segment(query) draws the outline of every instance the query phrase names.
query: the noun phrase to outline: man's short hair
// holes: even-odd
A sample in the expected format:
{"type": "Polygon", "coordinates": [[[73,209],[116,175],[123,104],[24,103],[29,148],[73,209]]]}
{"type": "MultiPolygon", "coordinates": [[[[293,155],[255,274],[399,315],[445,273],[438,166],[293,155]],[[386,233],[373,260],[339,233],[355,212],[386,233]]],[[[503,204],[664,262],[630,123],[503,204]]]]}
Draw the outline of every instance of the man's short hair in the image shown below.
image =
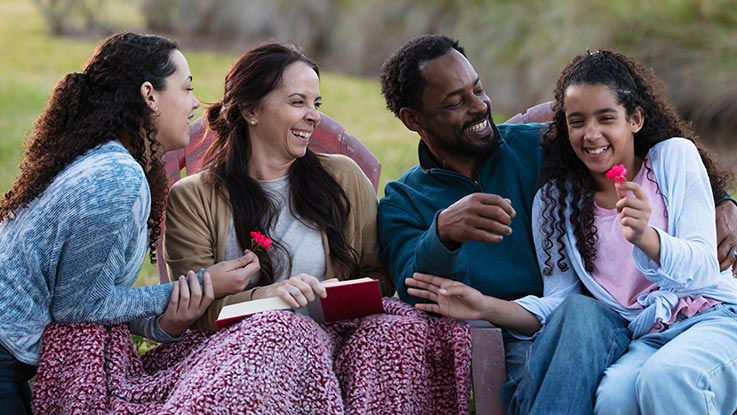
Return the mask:
{"type": "Polygon", "coordinates": [[[383,65],[380,78],[382,93],[386,101],[387,108],[398,117],[401,108],[406,107],[421,111],[421,98],[426,84],[420,73],[420,66],[423,62],[434,59],[443,55],[453,48],[465,56],[464,49],[458,45],[458,41],[442,35],[423,35],[412,39],[403,46],[387,59],[383,65]]]}

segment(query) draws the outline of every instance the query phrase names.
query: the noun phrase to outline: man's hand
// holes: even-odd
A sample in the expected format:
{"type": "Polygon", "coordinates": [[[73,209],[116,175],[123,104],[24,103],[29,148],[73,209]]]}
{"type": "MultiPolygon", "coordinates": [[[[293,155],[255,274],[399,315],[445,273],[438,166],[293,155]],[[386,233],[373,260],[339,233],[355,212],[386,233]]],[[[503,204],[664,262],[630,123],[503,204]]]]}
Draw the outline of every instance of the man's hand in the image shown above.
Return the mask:
{"type": "Polygon", "coordinates": [[[228,261],[222,261],[207,268],[207,272],[212,276],[212,282],[215,298],[218,298],[243,291],[247,286],[252,277],[260,270],[260,265],[257,255],[247,249],[244,255],[236,259],[228,261]]]}
{"type": "Polygon", "coordinates": [[[510,226],[512,218],[516,215],[510,200],[497,195],[485,193],[473,193],[462,198],[443,211],[438,216],[438,235],[442,243],[449,249],[456,249],[463,243],[471,240],[490,243],[496,243],[501,241],[505,235],[511,234],[512,230],[510,226]]]}
{"type": "Polygon", "coordinates": [[[733,274],[737,274],[737,265],[734,263],[737,262],[737,207],[732,201],[722,201],[716,208],[716,221],[718,252],[718,259],[720,263],[720,270],[724,271],[731,266],[733,266],[732,270],[733,274]]]}
{"type": "Polygon", "coordinates": [[[428,274],[414,273],[412,278],[405,279],[405,283],[410,287],[407,291],[409,295],[430,300],[435,303],[419,303],[414,306],[420,310],[431,312],[458,319],[473,320],[485,319],[486,311],[490,305],[485,296],[477,290],[457,281],[447,279],[428,274]]]}
{"type": "Polygon", "coordinates": [[[437,313],[448,317],[466,320],[486,320],[496,325],[518,331],[526,335],[532,335],[541,328],[540,322],[535,315],[516,303],[484,295],[477,290],[460,282],[428,274],[414,273],[412,278],[405,278],[405,282],[409,287],[407,291],[410,295],[430,300],[434,303],[417,303],[415,307],[420,310],[437,313]]]}
{"type": "Polygon", "coordinates": [[[205,272],[203,276],[204,288],[204,294],[195,273],[190,270],[187,275],[188,277],[180,276],[173,286],[168,306],[159,321],[160,327],[172,337],[177,337],[186,331],[189,326],[201,316],[202,316],[214,299],[213,287],[211,277],[209,273],[205,272]]]}

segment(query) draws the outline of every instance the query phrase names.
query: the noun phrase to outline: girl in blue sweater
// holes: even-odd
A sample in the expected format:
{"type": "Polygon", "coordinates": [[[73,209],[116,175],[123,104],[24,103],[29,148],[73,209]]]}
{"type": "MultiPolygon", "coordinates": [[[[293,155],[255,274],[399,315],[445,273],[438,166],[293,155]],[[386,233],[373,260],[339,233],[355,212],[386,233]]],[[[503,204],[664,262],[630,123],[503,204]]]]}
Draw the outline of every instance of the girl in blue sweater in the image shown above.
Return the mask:
{"type": "Polygon", "coordinates": [[[555,88],[554,119],[543,140],[542,186],[533,203],[533,236],[545,287],[543,297],[528,296],[510,303],[481,296],[468,287],[420,274],[410,284],[420,288],[417,293],[437,303],[417,307],[454,316],[476,312],[480,317],[529,335],[542,326],[527,363],[530,382],[536,382],[549,367],[541,343],[549,342],[545,325],[563,300],[573,298],[584,289],[614,314],[621,327],[628,327],[632,341],[624,354],[607,369],[592,401],[595,414],[733,413],[737,406],[737,306],[737,284],[728,269],[721,273],[717,253],[713,188],[723,188],[728,179],[696,145],[697,136],[666,102],[654,74],[631,59],[609,51],[597,51],[576,58],[563,72],[555,88]],[[623,167],[619,178],[606,176],[617,165],[623,167]]]}
{"type": "Polygon", "coordinates": [[[189,138],[189,121],[200,104],[191,91],[192,78],[185,58],[174,43],[161,37],[127,33],[113,36],[102,43],[82,71],[68,74],[58,83],[28,142],[18,178],[0,202],[0,369],[0,407],[4,413],[30,413],[30,391],[27,383],[38,364],[44,327],[53,321],[67,324],[85,322],[112,324],[128,322],[132,332],[164,343],[176,340],[206,309],[214,297],[242,290],[259,265],[253,254],[209,267],[208,272],[180,277],[176,283],[132,289],[148,247],[153,259],[168,186],[160,157],[167,151],[186,146],[189,138]]]}

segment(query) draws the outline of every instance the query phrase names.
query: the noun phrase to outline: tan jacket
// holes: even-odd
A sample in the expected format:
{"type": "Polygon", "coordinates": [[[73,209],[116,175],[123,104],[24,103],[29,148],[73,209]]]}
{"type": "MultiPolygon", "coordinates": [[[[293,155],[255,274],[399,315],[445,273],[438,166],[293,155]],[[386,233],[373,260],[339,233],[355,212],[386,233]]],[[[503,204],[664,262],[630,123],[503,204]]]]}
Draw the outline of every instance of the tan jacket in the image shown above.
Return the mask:
{"type": "MultiPolygon", "coordinates": [[[[184,274],[189,270],[197,271],[224,260],[226,241],[230,217],[230,208],[227,198],[206,180],[202,172],[178,181],[171,189],[167,205],[164,253],[171,279],[184,274]]],[[[394,292],[393,284],[380,262],[376,230],[377,200],[371,183],[355,162],[349,158],[341,155],[318,154],[318,158],[325,169],[334,177],[344,190],[350,203],[350,211],[346,229],[346,241],[359,254],[360,276],[336,275],[331,261],[326,233],[322,231],[323,246],[326,254],[326,278],[346,279],[364,277],[371,277],[380,281],[382,295],[391,296],[394,292]]],[[[216,299],[205,314],[192,327],[207,330],[215,330],[215,321],[223,306],[251,300],[252,288],[243,292],[216,299]]]]}

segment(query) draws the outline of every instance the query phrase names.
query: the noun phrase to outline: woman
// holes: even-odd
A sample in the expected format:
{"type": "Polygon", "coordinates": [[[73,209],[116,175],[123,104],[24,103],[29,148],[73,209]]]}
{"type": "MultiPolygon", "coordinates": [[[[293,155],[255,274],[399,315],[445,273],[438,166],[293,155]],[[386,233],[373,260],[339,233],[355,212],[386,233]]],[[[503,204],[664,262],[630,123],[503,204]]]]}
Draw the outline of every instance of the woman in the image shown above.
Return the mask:
{"type": "Polygon", "coordinates": [[[172,188],[167,214],[166,256],[174,275],[237,256],[251,245],[250,232],[259,230],[272,238],[274,246],[270,252],[257,250],[262,269],[246,291],[216,301],[198,323],[199,328],[215,330],[214,322],[223,305],[278,295],[296,308],[325,293],[319,282],[328,278],[347,279],[368,276],[379,279],[383,295],[392,295],[393,288],[378,259],[375,231],[376,198],[370,183],[357,165],[345,156],[313,154],[307,147],[311,134],[319,123],[321,102],[317,67],[296,51],[279,45],[266,45],[247,53],[235,64],[226,78],[225,98],[207,110],[208,133],[216,133],[216,140],[206,154],[203,168],[207,171],[179,181],[172,188]]]}
{"type": "MultiPolygon", "coordinates": [[[[204,172],[182,179],[172,188],[167,210],[166,257],[173,274],[230,259],[251,245],[250,232],[263,232],[275,241],[271,251],[258,250],[261,271],[244,292],[217,299],[195,326],[213,331],[219,311],[226,304],[277,296],[297,308],[326,293],[320,282],[334,277],[342,280],[369,276],[379,280],[383,296],[390,296],[394,290],[379,261],[376,234],[377,198],[369,181],[356,164],[346,156],[315,154],[308,148],[310,137],[320,121],[319,107],[321,103],[318,67],[298,51],[278,44],[268,44],[249,51],[236,62],[226,78],[224,98],[207,110],[208,129],[217,136],[205,157],[204,172]]],[[[431,396],[429,379],[456,382],[452,372],[440,372],[450,366],[454,355],[450,352],[435,373],[424,371],[424,366],[436,362],[424,357],[425,346],[441,344],[429,331],[428,318],[395,301],[385,300],[386,314],[321,326],[305,317],[288,312],[268,312],[253,316],[224,331],[252,332],[249,343],[268,337],[269,343],[251,347],[254,361],[248,374],[252,384],[241,392],[256,413],[343,413],[420,413],[456,411],[458,403],[454,388],[437,388],[444,391],[431,396]],[[319,375],[320,390],[315,393],[314,375],[301,373],[305,365],[319,375]],[[260,390],[277,390],[271,397],[261,397],[260,390]],[[446,400],[435,408],[429,408],[434,399],[446,400]],[[301,350],[320,351],[306,356],[301,350]],[[395,367],[405,367],[404,373],[397,373],[395,367]],[[314,403],[318,392],[322,402],[314,403]]],[[[443,319],[448,326],[456,324],[443,319]]]]}
{"type": "MultiPolygon", "coordinates": [[[[545,288],[545,297],[528,296],[512,303],[486,297],[459,283],[421,275],[408,282],[416,294],[436,302],[417,307],[450,315],[477,313],[491,321],[529,335],[542,328],[534,343],[550,341],[548,326],[560,308],[575,314],[582,286],[611,313],[612,328],[605,335],[614,338],[611,349],[602,351],[612,361],[595,393],[591,394],[586,412],[636,414],[733,412],[737,407],[737,399],[730,392],[737,378],[737,286],[729,270],[719,273],[712,188],[724,188],[728,178],[696,144],[697,136],[668,104],[654,75],[630,58],[608,51],[600,51],[577,57],[560,75],[555,91],[554,120],[543,140],[544,158],[541,183],[533,205],[535,243],[545,288]],[[623,328],[629,328],[628,339],[620,335],[623,328]]],[[[534,345],[527,363],[528,377],[518,383],[533,382],[549,355],[535,352],[534,345]]]]}
{"type": "Polygon", "coordinates": [[[0,308],[0,359],[2,363],[0,374],[1,402],[4,413],[30,413],[30,392],[27,382],[38,366],[43,329],[53,321],[66,324],[89,322],[105,324],[130,323],[131,332],[162,342],[175,342],[193,320],[200,316],[215,296],[240,290],[259,265],[254,256],[221,265],[198,277],[191,273],[172,284],[132,289],[148,248],[153,258],[166,196],[166,182],[160,157],[166,151],[187,145],[189,120],[200,104],[192,93],[192,78],[185,58],[174,43],[161,37],[125,33],[109,38],[101,44],[82,72],[69,73],[59,82],[32,132],[17,179],[0,204],[0,308]]]}

